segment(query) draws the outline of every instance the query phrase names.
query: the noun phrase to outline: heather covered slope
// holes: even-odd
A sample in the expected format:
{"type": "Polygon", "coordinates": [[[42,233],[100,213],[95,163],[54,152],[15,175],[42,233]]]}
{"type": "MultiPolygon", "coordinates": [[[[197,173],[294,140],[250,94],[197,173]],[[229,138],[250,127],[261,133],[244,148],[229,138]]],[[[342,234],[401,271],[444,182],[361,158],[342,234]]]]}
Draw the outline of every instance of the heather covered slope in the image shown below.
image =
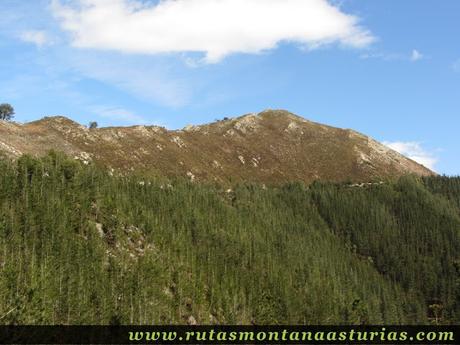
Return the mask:
{"type": "Polygon", "coordinates": [[[0,161],[0,311],[1,323],[40,324],[157,323],[306,323],[310,324],[377,323],[460,323],[460,212],[459,203],[460,183],[458,178],[429,177],[424,179],[405,177],[393,182],[360,186],[345,184],[317,183],[311,185],[293,184],[270,188],[254,184],[234,186],[231,190],[180,180],[166,182],[161,179],[140,179],[133,174],[123,177],[112,176],[106,171],[53,153],[39,160],[24,156],[15,162],[0,161]]]}
{"type": "Polygon", "coordinates": [[[268,110],[258,114],[252,114],[200,126],[188,126],[182,130],[170,131],[160,127],[146,126],[89,129],[63,117],[46,118],[22,125],[0,121],[0,151],[11,157],[17,157],[23,154],[42,155],[51,149],[56,149],[84,162],[96,162],[106,167],[125,172],[129,171],[146,172],[155,176],[186,177],[193,180],[230,184],[243,181],[277,184],[295,181],[311,182],[315,180],[332,181],[367,181],[410,174],[424,176],[433,174],[431,171],[368,137],[351,130],[340,129],[311,122],[288,112],[268,110]]]}

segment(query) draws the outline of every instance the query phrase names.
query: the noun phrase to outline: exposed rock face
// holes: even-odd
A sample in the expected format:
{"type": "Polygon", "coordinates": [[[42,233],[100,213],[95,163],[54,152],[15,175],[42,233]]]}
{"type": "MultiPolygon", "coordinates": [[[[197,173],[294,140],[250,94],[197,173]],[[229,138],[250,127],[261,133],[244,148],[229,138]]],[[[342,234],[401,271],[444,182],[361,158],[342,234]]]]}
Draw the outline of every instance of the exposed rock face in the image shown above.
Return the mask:
{"type": "Polygon", "coordinates": [[[340,129],[311,122],[285,111],[268,110],[257,114],[252,114],[200,126],[188,126],[183,130],[171,131],[155,126],[114,127],[89,129],[64,117],[51,117],[22,125],[0,121],[0,152],[14,159],[22,154],[42,155],[51,149],[62,151],[86,164],[97,163],[119,171],[141,171],[163,176],[181,176],[196,181],[214,181],[226,183],[230,182],[247,181],[275,184],[291,181],[310,182],[316,180],[344,181],[364,181],[407,174],[432,175],[432,171],[366,136],[351,130],[340,129]]]}

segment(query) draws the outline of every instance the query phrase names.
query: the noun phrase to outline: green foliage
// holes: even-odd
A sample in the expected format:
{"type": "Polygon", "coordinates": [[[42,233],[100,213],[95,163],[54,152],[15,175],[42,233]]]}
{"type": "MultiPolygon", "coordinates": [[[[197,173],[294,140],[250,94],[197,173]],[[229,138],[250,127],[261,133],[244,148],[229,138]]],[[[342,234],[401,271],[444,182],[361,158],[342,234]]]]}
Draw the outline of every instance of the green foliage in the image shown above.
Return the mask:
{"type": "Polygon", "coordinates": [[[4,120],[9,121],[14,117],[14,109],[10,104],[4,103],[2,104],[0,104],[0,120],[4,120]]]}
{"type": "Polygon", "coordinates": [[[441,177],[418,180],[410,177],[394,182],[363,187],[316,183],[310,186],[294,183],[278,188],[267,188],[256,185],[240,185],[229,191],[179,180],[171,183],[133,176],[123,177],[112,176],[92,165],[84,166],[58,153],[53,152],[41,159],[24,156],[14,163],[0,160],[0,324],[143,324],[186,323],[191,315],[200,323],[258,324],[355,324],[460,323],[460,219],[458,179],[441,177]]]}

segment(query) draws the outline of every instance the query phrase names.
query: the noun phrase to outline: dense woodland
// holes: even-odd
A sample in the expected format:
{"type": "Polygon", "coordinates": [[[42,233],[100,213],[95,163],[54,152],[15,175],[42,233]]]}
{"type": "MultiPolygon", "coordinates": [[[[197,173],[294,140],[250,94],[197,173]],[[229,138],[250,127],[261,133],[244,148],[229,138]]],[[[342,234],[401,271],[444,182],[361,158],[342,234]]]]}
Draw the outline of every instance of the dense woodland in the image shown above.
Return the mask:
{"type": "Polygon", "coordinates": [[[425,178],[408,177],[366,185],[315,183],[309,186],[295,183],[277,187],[267,187],[254,184],[239,185],[230,190],[217,186],[142,176],[115,176],[95,166],[85,166],[55,152],[41,159],[24,156],[15,163],[0,159],[0,324],[162,324],[196,322],[200,324],[222,323],[229,324],[365,324],[460,323],[460,178],[437,177],[425,178]]]}

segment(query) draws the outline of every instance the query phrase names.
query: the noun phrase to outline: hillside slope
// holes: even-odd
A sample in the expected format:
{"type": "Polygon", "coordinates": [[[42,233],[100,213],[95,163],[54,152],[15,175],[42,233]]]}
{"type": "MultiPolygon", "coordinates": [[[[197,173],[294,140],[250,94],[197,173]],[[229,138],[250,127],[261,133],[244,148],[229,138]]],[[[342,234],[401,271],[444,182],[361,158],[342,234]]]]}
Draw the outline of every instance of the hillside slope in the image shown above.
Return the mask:
{"type": "Polygon", "coordinates": [[[460,323],[460,237],[459,178],[432,177],[421,179],[410,176],[386,183],[356,187],[350,184],[313,183],[307,186],[299,183],[266,188],[253,184],[236,186],[232,190],[181,180],[165,184],[155,179],[140,181],[133,176],[110,176],[106,170],[80,164],[61,155],[51,154],[39,160],[22,157],[15,163],[0,160],[0,310],[1,324],[163,324],[178,323],[221,324],[365,324],[460,323]]]}
{"type": "Polygon", "coordinates": [[[0,122],[0,151],[13,158],[26,153],[39,156],[52,149],[61,151],[86,163],[93,161],[116,170],[145,172],[162,176],[186,177],[193,180],[229,183],[247,181],[276,184],[292,181],[310,182],[316,180],[339,181],[345,180],[360,181],[399,176],[409,173],[424,176],[434,174],[429,170],[372,139],[355,131],[336,128],[312,122],[285,111],[268,110],[257,114],[252,114],[200,126],[189,126],[181,130],[169,131],[162,127],[150,126],[117,127],[89,129],[63,117],[51,117],[22,125],[14,123],[0,122]]]}

